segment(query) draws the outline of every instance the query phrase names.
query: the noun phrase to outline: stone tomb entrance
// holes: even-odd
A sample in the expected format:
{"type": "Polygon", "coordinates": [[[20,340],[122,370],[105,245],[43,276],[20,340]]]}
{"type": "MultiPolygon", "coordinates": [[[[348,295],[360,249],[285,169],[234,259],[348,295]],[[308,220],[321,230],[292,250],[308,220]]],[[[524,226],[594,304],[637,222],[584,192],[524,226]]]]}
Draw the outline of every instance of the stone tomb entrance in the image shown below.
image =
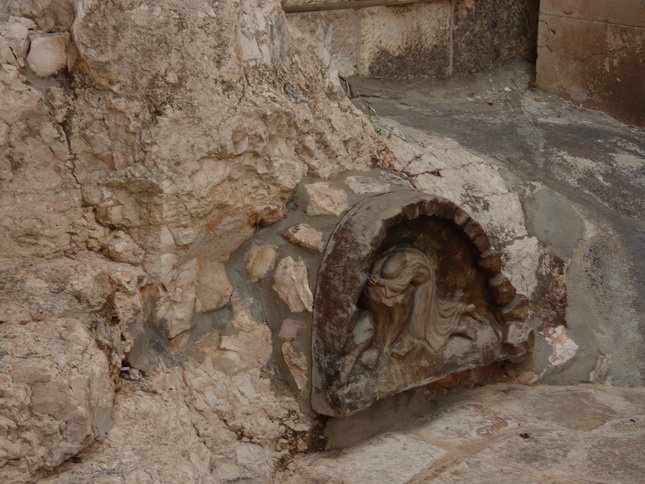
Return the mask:
{"type": "Polygon", "coordinates": [[[501,273],[501,255],[493,250],[481,226],[464,211],[448,200],[411,191],[400,191],[370,197],[358,203],[342,217],[328,241],[319,271],[314,302],[312,345],[312,409],[319,413],[332,416],[348,416],[371,405],[376,400],[441,379],[449,375],[504,360],[519,361],[532,349],[533,334],[527,322],[528,301],[524,296],[518,295],[508,279],[501,273]]]}

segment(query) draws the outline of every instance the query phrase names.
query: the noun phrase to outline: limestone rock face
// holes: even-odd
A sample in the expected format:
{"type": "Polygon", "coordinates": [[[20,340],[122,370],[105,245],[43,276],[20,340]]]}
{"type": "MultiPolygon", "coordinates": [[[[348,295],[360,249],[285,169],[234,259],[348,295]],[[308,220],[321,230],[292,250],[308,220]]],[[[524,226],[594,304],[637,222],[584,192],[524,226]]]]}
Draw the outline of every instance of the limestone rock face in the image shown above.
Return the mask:
{"type": "Polygon", "coordinates": [[[182,367],[167,367],[162,364],[140,381],[123,380],[114,406],[113,428],[93,454],[85,456],[76,463],[64,465],[54,474],[39,481],[46,483],[99,481],[107,475],[116,482],[232,482],[246,480],[268,483],[279,458],[308,445],[306,434],[308,423],[301,415],[295,400],[287,396],[276,396],[270,388],[270,380],[263,374],[271,355],[271,334],[267,326],[251,317],[247,304],[240,304],[235,307],[233,321],[236,334],[228,336],[211,335],[200,340],[198,348],[202,355],[200,359],[182,367]]]}
{"type": "Polygon", "coordinates": [[[321,52],[303,48],[303,38],[286,23],[278,1],[209,2],[168,0],[160,2],[135,1],[123,9],[90,0],[78,12],[72,32],[79,55],[78,67],[90,84],[76,89],[77,98],[68,141],[75,155],[75,176],[83,188],[84,204],[94,210],[100,226],[122,228],[145,252],[143,265],[156,282],[166,286],[159,309],[175,314],[166,318],[184,321],[171,334],[189,330],[195,295],[180,279],[186,272],[184,254],[196,252],[198,262],[208,259],[224,260],[252,234],[254,225],[270,223],[282,217],[291,192],[306,172],[325,177],[352,166],[364,166],[385,147],[342,94],[338,82],[316,66],[327,64],[321,52]]]}
{"type": "Polygon", "coordinates": [[[142,310],[138,289],[140,272],[130,266],[117,264],[95,257],[80,262],[62,259],[2,267],[0,282],[4,290],[0,295],[0,338],[2,342],[0,373],[2,388],[0,395],[0,476],[8,482],[33,482],[33,477],[54,469],[68,459],[104,439],[112,424],[112,410],[118,372],[125,354],[133,344],[132,328],[141,322],[142,310]]]}
{"type": "MultiPolygon", "coordinates": [[[[68,30],[71,27],[74,20],[75,6],[74,0],[8,0],[8,11],[11,15],[32,20],[42,30],[48,32],[56,32],[68,30]]],[[[81,5],[86,2],[75,2],[81,5]]]]}
{"type": "Polygon", "coordinates": [[[25,324],[15,323],[0,323],[0,331],[3,342],[3,357],[0,366],[0,379],[2,386],[0,397],[0,465],[3,477],[9,482],[30,482],[29,475],[41,469],[53,469],[88,446],[97,438],[103,439],[111,427],[111,420],[114,385],[109,376],[106,355],[98,349],[88,331],[73,319],[46,318],[40,321],[31,321],[25,324]]]}
{"type": "Polygon", "coordinates": [[[29,47],[28,34],[28,28],[17,22],[8,22],[6,23],[0,23],[0,49],[0,64],[9,64],[18,67],[24,67],[24,59],[27,53],[29,47]]]}
{"type": "Polygon", "coordinates": [[[73,164],[66,138],[59,116],[65,117],[68,95],[59,87],[50,87],[44,92],[31,86],[14,65],[0,65],[0,242],[4,258],[50,256],[85,244],[79,240],[87,239],[90,234],[100,237],[105,231],[97,227],[93,216],[81,206],[81,198],[73,172],[73,164]]]}
{"type": "MultiPolygon", "coordinates": [[[[286,20],[278,1],[135,0],[117,4],[91,0],[10,1],[0,4],[0,331],[8,344],[2,346],[0,411],[0,480],[11,482],[50,482],[96,481],[118,464],[127,480],[164,482],[268,479],[282,453],[308,447],[307,423],[293,398],[275,396],[271,387],[272,348],[269,327],[251,317],[246,302],[242,303],[224,267],[230,255],[260,227],[282,218],[293,190],[305,175],[325,178],[391,157],[388,146],[346,98],[325,53],[312,46],[286,20]],[[69,464],[69,458],[87,451],[86,465],[69,464]],[[121,462],[124,455],[137,457],[130,468],[121,462]],[[158,442],[173,442],[167,449],[158,448],[158,442]],[[198,359],[182,353],[188,347],[198,359]]],[[[252,277],[263,278],[274,264],[269,245],[252,266],[252,277]]]]}

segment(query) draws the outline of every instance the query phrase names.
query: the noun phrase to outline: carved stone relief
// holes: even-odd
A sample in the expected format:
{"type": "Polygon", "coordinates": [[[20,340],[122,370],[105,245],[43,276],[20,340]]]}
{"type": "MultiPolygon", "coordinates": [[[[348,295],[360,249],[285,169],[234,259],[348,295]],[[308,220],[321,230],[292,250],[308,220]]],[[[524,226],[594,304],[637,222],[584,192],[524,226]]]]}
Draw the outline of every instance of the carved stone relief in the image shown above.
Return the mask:
{"type": "Polygon", "coordinates": [[[524,321],[529,307],[526,298],[517,295],[509,280],[501,273],[500,254],[492,250],[484,230],[465,212],[448,200],[410,191],[372,196],[358,204],[342,218],[327,244],[319,274],[314,303],[314,324],[312,340],[312,407],[317,412],[334,416],[349,415],[368,406],[376,400],[465,370],[503,360],[517,360],[528,353],[532,345],[532,331],[524,321]]]}

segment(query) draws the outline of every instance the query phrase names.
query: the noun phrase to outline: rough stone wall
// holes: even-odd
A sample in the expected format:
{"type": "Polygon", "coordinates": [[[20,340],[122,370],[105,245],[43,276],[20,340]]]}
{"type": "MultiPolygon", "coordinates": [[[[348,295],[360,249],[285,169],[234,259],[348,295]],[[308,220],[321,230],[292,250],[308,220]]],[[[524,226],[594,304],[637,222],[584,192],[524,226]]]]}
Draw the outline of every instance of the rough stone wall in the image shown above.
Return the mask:
{"type": "Polygon", "coordinates": [[[537,70],[537,84],[540,88],[556,93],[584,106],[604,111],[621,120],[639,126],[645,126],[645,79],[643,46],[645,42],[645,4],[636,0],[623,0],[614,2],[569,0],[565,2],[548,0],[542,2],[540,10],[539,36],[537,70]]]}
{"type": "Polygon", "coordinates": [[[98,460],[53,480],[93,479],[115,466],[131,439],[137,447],[132,467],[120,465],[122,475],[141,483],[146,479],[135,468],[151,469],[157,461],[169,461],[146,477],[160,483],[209,476],[210,480],[266,475],[281,455],[309,444],[292,437],[306,428],[293,398],[276,396],[270,388],[271,344],[265,324],[252,318],[230,284],[223,266],[229,255],[260,226],[281,218],[292,191],[304,175],[328,177],[348,168],[364,167],[389,159],[388,148],[346,98],[335,77],[329,75],[329,59],[289,26],[277,1],[108,1],[3,2],[0,21],[0,225],[2,299],[0,329],[2,333],[0,415],[0,467],[3,481],[32,482],[78,454],[101,445],[98,460]],[[202,314],[226,305],[231,316],[229,335],[194,342],[188,336],[202,314]],[[187,373],[173,366],[184,360],[188,342],[203,361],[187,373]],[[195,451],[174,456],[173,437],[195,451]],[[141,444],[169,443],[146,456],[141,444]]]}
{"type": "MultiPolygon", "coordinates": [[[[512,59],[534,59],[537,27],[537,2],[533,0],[433,0],[401,6],[390,7],[378,6],[367,8],[289,14],[289,21],[329,50],[340,74],[344,76],[373,76],[390,79],[446,78],[454,73],[477,72],[488,70],[512,59]]],[[[304,4],[304,2],[290,1],[285,5],[304,4]]]]}
{"type": "MultiPolygon", "coordinates": [[[[251,245],[250,237],[287,214],[299,184],[338,178],[346,171],[382,166],[410,178],[416,188],[447,196],[470,209],[506,256],[508,274],[522,292],[533,294],[540,283],[535,274],[552,275],[540,267],[536,241],[527,235],[518,198],[507,190],[497,170],[451,142],[408,132],[391,136],[392,149],[347,100],[335,76],[331,59],[288,23],[277,1],[245,0],[131,0],[119,2],[57,0],[4,2],[0,8],[0,345],[0,480],[11,482],[197,482],[266,481],[286,458],[319,444],[316,422],[305,406],[303,379],[285,380],[284,371],[306,373],[305,342],[277,335],[250,295],[239,290],[238,254],[251,245]]],[[[542,362],[525,377],[531,380],[550,363],[542,362]]],[[[567,337],[560,334],[553,347],[566,347],[567,337]]],[[[287,280],[297,262],[281,270],[287,280]]]]}

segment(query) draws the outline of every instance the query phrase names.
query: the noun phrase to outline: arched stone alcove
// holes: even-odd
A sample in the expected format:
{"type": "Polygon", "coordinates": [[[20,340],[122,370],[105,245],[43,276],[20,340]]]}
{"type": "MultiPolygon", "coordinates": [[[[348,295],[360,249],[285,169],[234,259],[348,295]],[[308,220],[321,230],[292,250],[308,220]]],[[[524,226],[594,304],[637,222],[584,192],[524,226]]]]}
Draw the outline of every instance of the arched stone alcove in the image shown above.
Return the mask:
{"type": "Polygon", "coordinates": [[[312,343],[312,408],[319,413],[334,416],[346,416],[367,407],[378,399],[443,378],[451,374],[505,360],[518,360],[529,353],[534,335],[525,322],[529,300],[515,292],[511,283],[501,272],[501,255],[492,249],[483,228],[463,210],[448,200],[413,191],[399,191],[370,197],[357,204],[342,217],[327,243],[318,275],[314,304],[312,343]]]}

